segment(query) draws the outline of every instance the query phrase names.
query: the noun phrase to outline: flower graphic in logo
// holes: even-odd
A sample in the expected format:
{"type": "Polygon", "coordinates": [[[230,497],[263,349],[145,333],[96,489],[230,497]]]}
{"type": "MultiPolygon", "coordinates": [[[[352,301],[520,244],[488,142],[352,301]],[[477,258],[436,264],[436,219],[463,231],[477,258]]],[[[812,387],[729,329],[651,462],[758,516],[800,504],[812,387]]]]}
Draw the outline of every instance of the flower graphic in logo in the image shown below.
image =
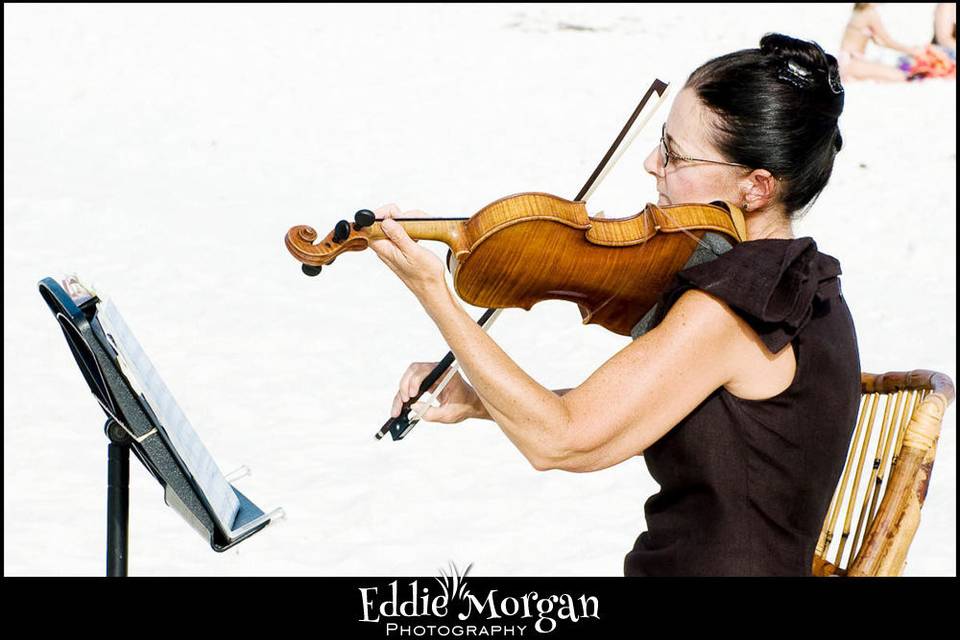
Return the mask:
{"type": "Polygon", "coordinates": [[[438,570],[442,578],[435,578],[441,586],[447,603],[451,603],[455,600],[465,600],[470,593],[466,586],[465,579],[467,575],[472,567],[472,563],[468,565],[461,575],[455,564],[450,560],[450,571],[449,576],[442,568],[438,570]]]}

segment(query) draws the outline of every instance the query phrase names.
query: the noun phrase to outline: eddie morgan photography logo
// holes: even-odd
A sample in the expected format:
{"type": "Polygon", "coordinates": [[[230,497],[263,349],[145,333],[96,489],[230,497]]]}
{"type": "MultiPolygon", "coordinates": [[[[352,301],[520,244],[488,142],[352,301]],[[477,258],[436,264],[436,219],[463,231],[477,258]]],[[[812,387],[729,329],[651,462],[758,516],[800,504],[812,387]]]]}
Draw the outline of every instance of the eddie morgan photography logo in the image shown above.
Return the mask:
{"type": "Polygon", "coordinates": [[[361,622],[381,624],[387,637],[528,637],[551,633],[561,624],[576,623],[585,619],[599,619],[599,602],[597,597],[583,594],[525,592],[517,593],[494,588],[475,592],[468,588],[466,578],[473,565],[469,565],[461,574],[451,561],[448,574],[441,568],[435,582],[422,583],[416,579],[402,585],[397,579],[382,587],[359,587],[361,602],[361,622]]]}

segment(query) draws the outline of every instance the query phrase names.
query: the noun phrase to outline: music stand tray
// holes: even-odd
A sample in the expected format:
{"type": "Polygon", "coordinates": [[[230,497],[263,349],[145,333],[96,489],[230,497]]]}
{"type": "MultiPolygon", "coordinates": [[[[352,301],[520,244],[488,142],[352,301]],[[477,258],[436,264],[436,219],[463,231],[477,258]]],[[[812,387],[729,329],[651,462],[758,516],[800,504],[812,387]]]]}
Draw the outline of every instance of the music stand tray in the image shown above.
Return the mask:
{"type": "Polygon", "coordinates": [[[126,546],[128,479],[128,451],[132,451],[163,488],[165,503],[176,511],[218,552],[223,552],[260,531],[273,521],[283,517],[282,508],[266,513],[235,488],[220,471],[111,301],[103,300],[76,279],[65,279],[62,285],[49,276],[38,283],[40,293],[58,322],[74,357],[90,389],[107,416],[106,432],[111,441],[108,452],[108,575],[126,575],[126,546]]]}

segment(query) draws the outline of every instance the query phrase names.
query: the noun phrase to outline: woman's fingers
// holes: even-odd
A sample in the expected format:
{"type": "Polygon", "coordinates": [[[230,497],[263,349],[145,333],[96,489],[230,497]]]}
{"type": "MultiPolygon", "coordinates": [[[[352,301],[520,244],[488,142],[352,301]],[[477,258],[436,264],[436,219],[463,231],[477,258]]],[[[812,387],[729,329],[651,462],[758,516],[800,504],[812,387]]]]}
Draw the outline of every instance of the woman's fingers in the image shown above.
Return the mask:
{"type": "Polygon", "coordinates": [[[401,380],[400,387],[401,396],[405,401],[415,396],[418,392],[422,382],[434,365],[430,363],[413,363],[408,368],[401,380]]]}
{"type": "MultiPolygon", "coordinates": [[[[411,364],[404,373],[401,378],[398,391],[393,400],[390,416],[397,417],[404,403],[417,394],[423,381],[438,363],[425,363],[421,362],[411,364]]],[[[440,414],[430,413],[431,410],[444,409],[442,405],[438,407],[428,407],[420,401],[411,406],[425,419],[437,419],[442,420],[448,412],[444,410],[440,414]],[[419,413],[422,409],[427,413],[419,413]]],[[[444,396],[443,391],[433,402],[442,403],[439,396],[444,396]]],[[[436,381],[432,387],[436,387],[436,381]]]]}
{"type": "Polygon", "coordinates": [[[422,419],[433,422],[446,422],[450,413],[450,407],[443,405],[439,400],[435,398],[428,404],[421,399],[412,405],[411,409],[417,413],[422,419]]]}
{"type": "Polygon", "coordinates": [[[391,409],[391,417],[398,417],[399,413],[402,403],[399,392],[394,397],[391,409]]]}
{"type": "MultiPolygon", "coordinates": [[[[391,410],[391,416],[394,417],[398,416],[405,400],[401,400],[401,395],[398,391],[394,398],[391,410]]],[[[424,407],[423,401],[412,404],[410,408],[418,412],[421,416],[426,417],[420,412],[424,407]]]]}
{"type": "Polygon", "coordinates": [[[402,402],[406,402],[415,392],[410,392],[411,383],[417,373],[417,362],[409,366],[402,376],[399,385],[399,391],[402,402]]]}
{"type": "Polygon", "coordinates": [[[407,393],[408,384],[410,377],[414,374],[413,365],[411,365],[404,372],[399,383],[398,392],[398,396],[403,403],[410,397],[407,393]]]}
{"type": "MultiPolygon", "coordinates": [[[[449,423],[459,422],[464,419],[461,406],[447,404],[446,397],[449,387],[447,387],[427,404],[422,397],[415,402],[410,407],[420,418],[430,422],[449,423]]],[[[391,409],[391,417],[398,417],[404,404],[418,393],[422,382],[438,363],[412,363],[404,373],[401,379],[398,392],[394,396],[391,409]]],[[[437,383],[433,384],[431,390],[436,387],[437,383]]]]}
{"type": "Polygon", "coordinates": [[[408,398],[412,397],[417,394],[418,391],[422,382],[432,369],[432,365],[425,363],[416,363],[413,367],[414,374],[411,377],[408,382],[407,393],[408,398]]]}
{"type": "Polygon", "coordinates": [[[398,205],[394,203],[389,203],[380,207],[374,211],[375,216],[379,218],[392,217],[399,215],[401,211],[398,205]]]}
{"type": "Polygon", "coordinates": [[[417,394],[422,382],[437,363],[412,363],[401,377],[398,396],[403,403],[417,394]]]}
{"type": "MultiPolygon", "coordinates": [[[[434,399],[431,405],[429,405],[420,400],[414,403],[410,408],[416,412],[423,418],[431,421],[442,420],[447,416],[447,408],[442,405],[438,399],[434,399]],[[433,406],[437,404],[440,406],[433,406]]],[[[399,414],[402,406],[405,401],[401,399],[400,393],[397,393],[394,398],[391,409],[391,416],[396,418],[399,414]]]]}

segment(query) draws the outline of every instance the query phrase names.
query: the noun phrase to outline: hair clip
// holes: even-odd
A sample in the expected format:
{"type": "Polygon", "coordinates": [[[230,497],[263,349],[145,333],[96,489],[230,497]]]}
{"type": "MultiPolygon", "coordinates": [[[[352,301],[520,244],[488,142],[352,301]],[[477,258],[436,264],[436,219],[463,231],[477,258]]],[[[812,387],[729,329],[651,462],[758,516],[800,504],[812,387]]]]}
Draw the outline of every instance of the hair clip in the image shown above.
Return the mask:
{"type": "Polygon", "coordinates": [[[841,83],[838,71],[832,69],[828,74],[828,84],[832,92],[839,95],[844,93],[844,89],[841,83]]]}
{"type": "Polygon", "coordinates": [[[813,74],[810,70],[796,63],[792,60],[786,59],[780,67],[778,74],[778,79],[783,80],[801,89],[809,89],[814,85],[813,74]]]}

